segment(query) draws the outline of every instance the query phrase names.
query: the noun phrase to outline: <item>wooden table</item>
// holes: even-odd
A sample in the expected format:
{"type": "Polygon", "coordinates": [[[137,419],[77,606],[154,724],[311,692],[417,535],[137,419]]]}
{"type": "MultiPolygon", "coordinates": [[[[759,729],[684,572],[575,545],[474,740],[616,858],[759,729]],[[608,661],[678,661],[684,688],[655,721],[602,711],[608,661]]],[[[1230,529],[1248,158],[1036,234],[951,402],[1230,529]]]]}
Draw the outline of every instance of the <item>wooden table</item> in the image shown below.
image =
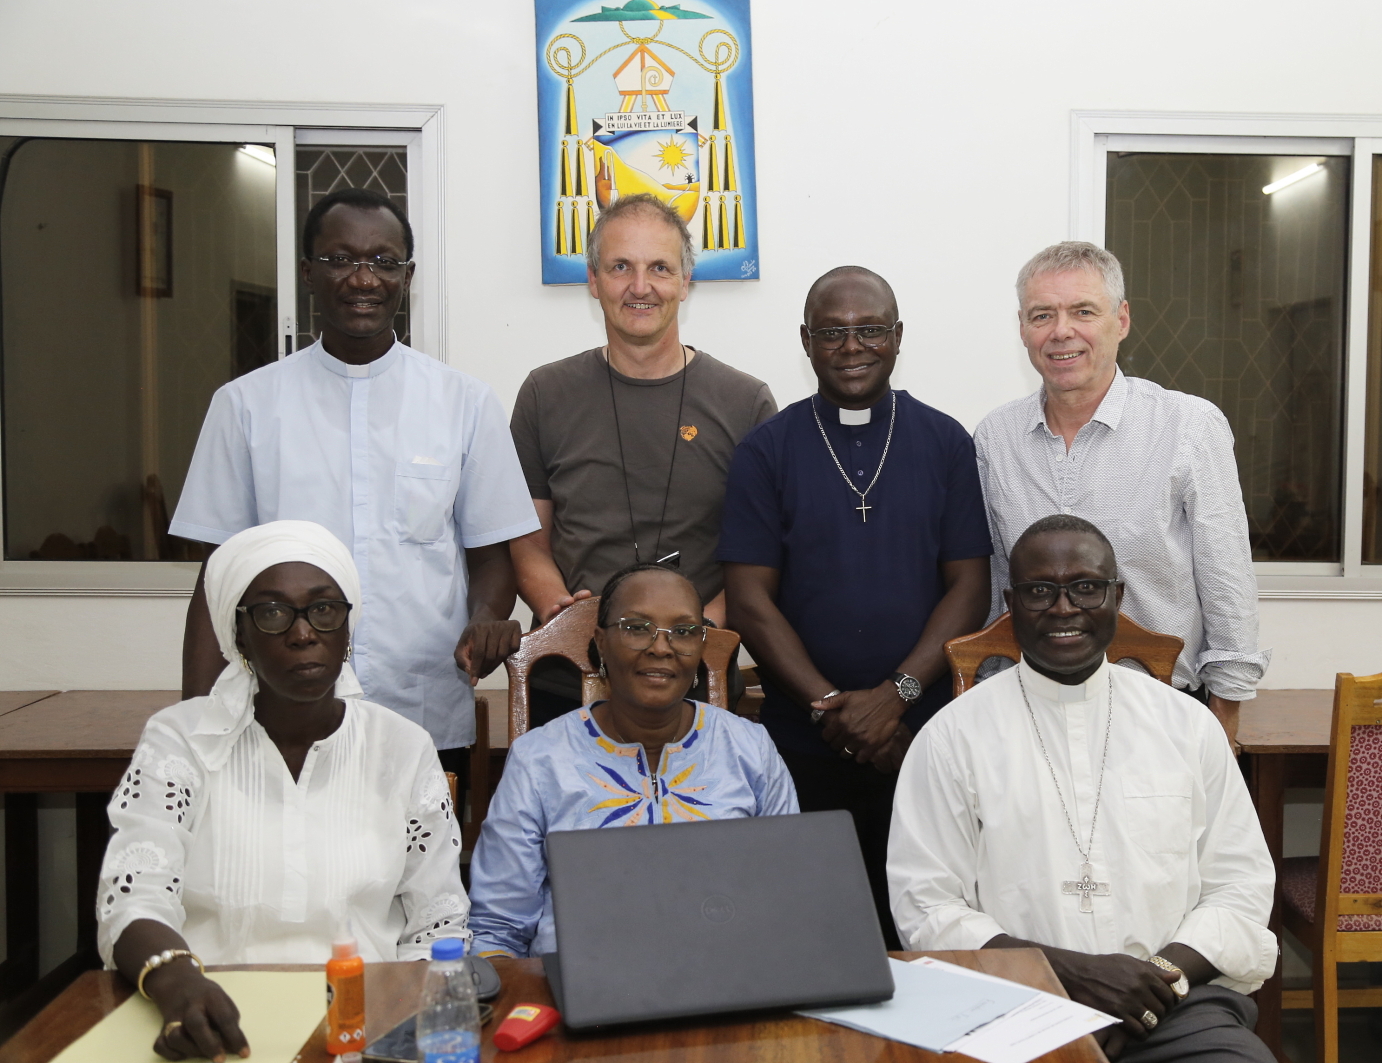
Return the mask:
{"type": "MultiPolygon", "coordinates": [[[[38,860],[37,793],[76,793],[78,909],[77,916],[78,957],[94,947],[96,927],[94,902],[100,865],[109,833],[105,810],[111,792],[121,780],[146,721],[155,711],[179,701],[178,691],[38,691],[30,692],[0,692],[0,791],[6,795],[5,818],[7,958],[0,966],[0,995],[9,996],[34,984],[38,978],[38,860]]],[[[71,977],[71,972],[61,967],[49,976],[55,982],[71,977]]]]}
{"type": "MultiPolygon", "coordinates": [[[[563,1060],[618,1060],[622,1063],[881,1063],[959,1062],[970,1058],[962,1055],[941,1055],[790,1013],[757,1014],[748,1019],[730,1017],[660,1024],[608,1033],[571,1034],[560,1028],[511,1057],[499,1054],[491,1042],[497,1021],[485,1025],[482,1059],[515,1058],[527,1063],[552,1063],[563,1060]]],[[[0,1050],[0,1063],[46,1063],[131,995],[134,990],[115,973],[91,971],[82,976],[0,1050]]],[[[423,963],[391,963],[366,966],[367,1038],[376,1039],[415,1012],[426,967],[423,963]]],[[[1065,996],[1043,955],[1036,949],[926,953],[944,960],[1065,996]]],[[[539,960],[498,960],[494,961],[505,988],[493,1006],[498,1020],[518,1003],[553,1003],[539,960]]],[[[1039,1058],[1045,1063],[1105,1063],[1105,1056],[1088,1036],[1039,1058]]],[[[329,1063],[321,1027],[297,1056],[296,1063],[329,1063]]],[[[901,958],[915,958],[923,953],[894,953],[901,958]]]]}
{"type": "MultiPolygon", "coordinates": [[[[1296,690],[1260,690],[1256,698],[1241,704],[1238,740],[1247,759],[1249,787],[1268,846],[1279,873],[1282,858],[1285,791],[1291,787],[1319,787],[1325,784],[1334,692],[1326,689],[1296,690]]],[[[1259,1011],[1257,1033],[1283,1063],[1287,1061],[1281,1045],[1282,978],[1280,960],[1274,974],[1256,995],[1259,1011]]],[[[1278,886],[1269,926],[1279,937],[1282,931],[1280,890],[1278,886]]]]}

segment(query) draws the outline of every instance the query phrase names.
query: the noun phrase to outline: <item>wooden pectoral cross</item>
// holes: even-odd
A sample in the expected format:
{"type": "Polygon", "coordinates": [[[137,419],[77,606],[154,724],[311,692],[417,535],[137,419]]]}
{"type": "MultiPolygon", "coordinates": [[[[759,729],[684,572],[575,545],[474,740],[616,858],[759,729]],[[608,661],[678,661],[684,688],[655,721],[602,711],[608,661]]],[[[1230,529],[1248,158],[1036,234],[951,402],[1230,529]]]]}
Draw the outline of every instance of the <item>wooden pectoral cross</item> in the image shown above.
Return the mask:
{"type": "Polygon", "coordinates": [[[1062,882],[1062,895],[1079,895],[1079,910],[1084,913],[1093,913],[1092,896],[1106,897],[1111,895],[1109,883],[1093,881],[1093,866],[1087,862],[1080,866],[1081,879],[1062,882]]]}

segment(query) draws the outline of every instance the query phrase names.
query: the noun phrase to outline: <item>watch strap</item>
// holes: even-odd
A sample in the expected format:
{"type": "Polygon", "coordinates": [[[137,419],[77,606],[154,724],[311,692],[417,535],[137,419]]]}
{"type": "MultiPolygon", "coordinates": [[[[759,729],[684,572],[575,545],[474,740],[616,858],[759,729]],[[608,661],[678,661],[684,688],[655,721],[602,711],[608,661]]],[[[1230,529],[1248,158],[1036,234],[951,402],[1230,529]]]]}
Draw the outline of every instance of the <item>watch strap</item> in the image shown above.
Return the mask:
{"type": "Polygon", "coordinates": [[[901,672],[894,672],[890,677],[891,681],[897,685],[899,697],[909,704],[919,698],[922,692],[921,684],[916,678],[901,672]],[[903,693],[904,683],[911,685],[915,691],[910,698],[903,693]]]}
{"type": "Polygon", "coordinates": [[[1189,986],[1188,979],[1182,970],[1176,965],[1160,955],[1154,955],[1148,961],[1162,969],[1180,975],[1179,979],[1175,982],[1170,984],[1170,987],[1177,997],[1182,999],[1189,994],[1189,986]]]}

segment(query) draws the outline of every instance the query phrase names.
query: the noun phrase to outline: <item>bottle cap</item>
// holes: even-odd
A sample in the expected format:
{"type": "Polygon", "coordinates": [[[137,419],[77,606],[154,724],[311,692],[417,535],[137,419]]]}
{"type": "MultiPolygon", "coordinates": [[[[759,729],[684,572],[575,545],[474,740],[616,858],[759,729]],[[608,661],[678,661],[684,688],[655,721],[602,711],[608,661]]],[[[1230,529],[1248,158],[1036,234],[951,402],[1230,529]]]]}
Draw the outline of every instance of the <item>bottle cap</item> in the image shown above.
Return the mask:
{"type": "Polygon", "coordinates": [[[466,941],[462,938],[442,938],[434,941],[432,945],[431,955],[433,960],[456,960],[464,957],[466,953],[466,941]]]}
{"type": "Polygon", "coordinates": [[[355,938],[342,938],[333,942],[332,949],[332,958],[338,960],[353,958],[358,955],[358,944],[355,938]]]}

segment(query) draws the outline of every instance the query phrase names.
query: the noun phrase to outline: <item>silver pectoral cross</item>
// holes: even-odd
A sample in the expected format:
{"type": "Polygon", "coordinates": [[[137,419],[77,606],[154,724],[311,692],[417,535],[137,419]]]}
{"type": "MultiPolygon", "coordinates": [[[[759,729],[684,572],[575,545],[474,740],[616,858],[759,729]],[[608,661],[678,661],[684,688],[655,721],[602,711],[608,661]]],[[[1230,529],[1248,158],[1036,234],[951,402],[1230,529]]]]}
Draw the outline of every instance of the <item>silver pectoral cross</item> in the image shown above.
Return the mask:
{"type": "Polygon", "coordinates": [[[868,506],[865,499],[861,498],[861,506],[855,507],[856,511],[860,511],[864,522],[867,523],[867,511],[875,507],[868,506]]]}
{"type": "Polygon", "coordinates": [[[1094,881],[1092,864],[1086,862],[1080,866],[1081,879],[1062,881],[1062,895],[1079,895],[1079,910],[1084,913],[1093,913],[1092,896],[1106,897],[1111,895],[1109,883],[1094,881]]]}

